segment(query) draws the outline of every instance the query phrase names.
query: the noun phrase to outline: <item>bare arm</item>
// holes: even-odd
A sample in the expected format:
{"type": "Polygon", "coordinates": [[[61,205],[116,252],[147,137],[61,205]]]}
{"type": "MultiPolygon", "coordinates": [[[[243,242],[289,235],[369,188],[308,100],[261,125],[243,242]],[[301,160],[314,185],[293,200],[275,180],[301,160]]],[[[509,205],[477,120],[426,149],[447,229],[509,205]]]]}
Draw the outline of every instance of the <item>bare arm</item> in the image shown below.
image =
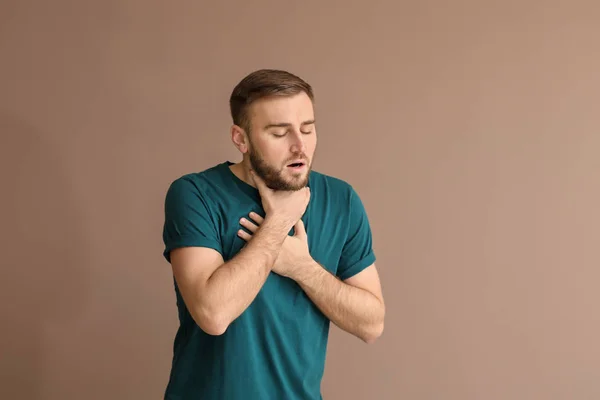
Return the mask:
{"type": "Polygon", "coordinates": [[[176,249],[171,252],[171,262],[174,275],[184,301],[196,323],[208,334],[217,335],[223,334],[229,325],[251,304],[266,280],[277,257],[288,232],[287,226],[275,220],[267,218],[255,235],[254,240],[246,245],[235,257],[224,263],[222,256],[216,250],[200,247],[187,247],[176,249]]]}
{"type": "Polygon", "coordinates": [[[374,264],[364,270],[355,276],[343,281],[330,273],[315,261],[310,261],[304,268],[300,268],[301,273],[293,277],[320,310],[335,324],[343,330],[354,335],[367,343],[372,343],[382,334],[384,325],[385,307],[378,274],[374,264]]]}

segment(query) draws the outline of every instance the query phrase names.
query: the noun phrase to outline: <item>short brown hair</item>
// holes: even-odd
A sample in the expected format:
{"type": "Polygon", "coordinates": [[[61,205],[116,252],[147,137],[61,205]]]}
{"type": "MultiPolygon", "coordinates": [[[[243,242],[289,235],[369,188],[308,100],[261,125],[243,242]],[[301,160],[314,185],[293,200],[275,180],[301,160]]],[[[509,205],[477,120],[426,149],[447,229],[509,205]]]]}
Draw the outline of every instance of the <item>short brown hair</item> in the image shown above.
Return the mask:
{"type": "Polygon", "coordinates": [[[240,81],[233,90],[230,99],[230,110],[233,123],[243,128],[249,133],[250,124],[248,112],[249,106],[255,101],[262,98],[274,96],[290,96],[295,95],[301,92],[305,92],[314,103],[314,95],[312,87],[306,82],[297,76],[289,72],[283,70],[269,69],[260,69],[249,74],[240,81]]]}

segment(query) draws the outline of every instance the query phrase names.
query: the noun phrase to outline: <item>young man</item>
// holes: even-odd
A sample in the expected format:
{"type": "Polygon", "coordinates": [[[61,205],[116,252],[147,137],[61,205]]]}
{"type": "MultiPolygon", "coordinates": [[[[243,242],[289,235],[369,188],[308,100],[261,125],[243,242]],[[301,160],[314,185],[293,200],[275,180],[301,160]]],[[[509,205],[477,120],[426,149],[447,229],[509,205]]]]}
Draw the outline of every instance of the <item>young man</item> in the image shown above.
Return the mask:
{"type": "Polygon", "coordinates": [[[164,256],[171,264],[174,276],[180,325],[175,338],[173,363],[164,399],[243,400],[320,400],[330,321],[369,344],[383,332],[385,307],[375,262],[369,221],[359,196],[347,182],[311,170],[317,140],[312,87],[294,74],[278,70],[259,70],[248,75],[234,89],[230,99],[232,119],[231,139],[244,158],[237,164],[226,161],[201,172],[188,174],[176,179],[168,189],[165,203],[164,256]]]}

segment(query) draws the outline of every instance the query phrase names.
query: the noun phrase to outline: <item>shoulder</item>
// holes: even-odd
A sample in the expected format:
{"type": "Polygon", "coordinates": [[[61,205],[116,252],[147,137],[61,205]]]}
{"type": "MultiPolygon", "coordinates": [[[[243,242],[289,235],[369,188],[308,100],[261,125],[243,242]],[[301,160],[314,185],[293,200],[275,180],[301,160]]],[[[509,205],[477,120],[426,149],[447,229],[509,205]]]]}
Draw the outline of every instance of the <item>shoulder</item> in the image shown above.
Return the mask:
{"type": "Polygon", "coordinates": [[[220,164],[197,172],[191,172],[180,175],[173,179],[168,186],[168,192],[179,191],[196,191],[201,192],[208,186],[209,186],[222,175],[222,165],[220,164]]]}
{"type": "Polygon", "coordinates": [[[198,172],[189,172],[174,178],[168,185],[166,193],[166,202],[169,203],[194,200],[199,200],[204,201],[205,197],[210,197],[211,192],[211,188],[220,177],[221,173],[221,165],[217,165],[198,172]]]}
{"type": "Polygon", "coordinates": [[[358,220],[365,218],[366,214],[365,206],[358,192],[352,184],[340,178],[329,175],[319,172],[313,172],[314,176],[311,177],[311,199],[313,194],[315,195],[316,201],[322,207],[335,210],[347,218],[358,220]],[[315,187],[314,193],[312,187],[315,187]]]}
{"type": "Polygon", "coordinates": [[[347,181],[343,179],[317,171],[311,171],[311,192],[313,186],[316,192],[325,194],[330,200],[339,201],[351,201],[353,196],[357,196],[355,188],[347,181]]]}

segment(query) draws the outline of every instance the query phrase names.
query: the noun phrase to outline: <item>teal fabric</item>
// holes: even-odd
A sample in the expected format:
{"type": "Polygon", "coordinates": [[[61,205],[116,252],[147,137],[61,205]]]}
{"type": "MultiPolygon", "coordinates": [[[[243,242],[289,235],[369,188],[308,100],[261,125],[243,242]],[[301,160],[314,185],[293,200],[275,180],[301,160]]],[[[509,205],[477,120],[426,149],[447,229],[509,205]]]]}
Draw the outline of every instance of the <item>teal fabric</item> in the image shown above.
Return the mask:
{"type": "MultiPolygon", "coordinates": [[[[171,372],[164,399],[243,400],[314,400],[321,399],[321,381],[323,376],[330,322],[293,280],[271,273],[254,301],[228,328],[223,335],[211,336],[202,331],[192,318],[186,307],[175,283],[175,290],[180,325],[175,336],[171,372]]],[[[200,246],[212,248],[221,253],[225,262],[235,256],[245,243],[237,234],[240,217],[246,217],[252,211],[264,216],[258,191],[235,176],[230,169],[231,162],[227,161],[201,172],[184,175],[173,181],[168,190],[165,201],[165,218],[163,236],[165,246],[163,255],[170,263],[170,250],[184,246],[200,246]]],[[[310,176],[311,200],[303,217],[312,257],[329,271],[343,280],[353,276],[375,262],[370,225],[362,202],[352,187],[344,181],[313,171],[310,176]]]]}

